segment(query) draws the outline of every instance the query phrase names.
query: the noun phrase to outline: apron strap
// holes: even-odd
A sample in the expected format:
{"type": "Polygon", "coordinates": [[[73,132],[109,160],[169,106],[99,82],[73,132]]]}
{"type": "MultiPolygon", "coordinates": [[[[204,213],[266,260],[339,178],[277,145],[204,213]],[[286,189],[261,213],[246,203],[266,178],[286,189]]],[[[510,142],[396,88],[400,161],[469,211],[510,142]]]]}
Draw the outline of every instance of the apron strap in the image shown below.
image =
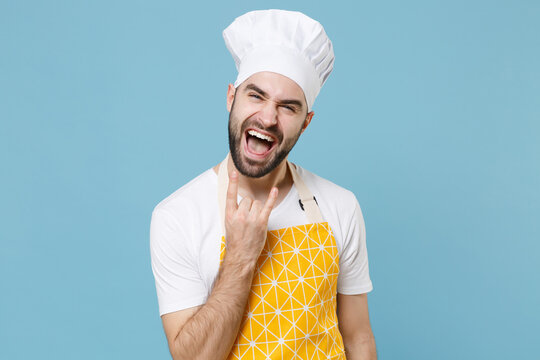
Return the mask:
{"type": "MultiPolygon", "coordinates": [[[[304,210],[309,224],[320,223],[324,221],[319,207],[313,195],[303,180],[299,175],[294,164],[288,161],[287,160],[288,167],[291,173],[294,184],[298,192],[300,199],[300,203],[304,210]]],[[[221,224],[222,234],[225,235],[225,219],[226,199],[229,182],[228,169],[227,165],[230,158],[230,153],[228,153],[225,159],[220,163],[218,173],[218,201],[221,218],[221,224]]]]}
{"type": "Polygon", "coordinates": [[[287,161],[293,180],[295,186],[298,192],[300,198],[300,202],[306,214],[307,219],[309,224],[316,223],[320,223],[324,221],[319,207],[317,203],[315,198],[303,180],[298,173],[296,169],[296,165],[292,164],[291,162],[287,161]]]}

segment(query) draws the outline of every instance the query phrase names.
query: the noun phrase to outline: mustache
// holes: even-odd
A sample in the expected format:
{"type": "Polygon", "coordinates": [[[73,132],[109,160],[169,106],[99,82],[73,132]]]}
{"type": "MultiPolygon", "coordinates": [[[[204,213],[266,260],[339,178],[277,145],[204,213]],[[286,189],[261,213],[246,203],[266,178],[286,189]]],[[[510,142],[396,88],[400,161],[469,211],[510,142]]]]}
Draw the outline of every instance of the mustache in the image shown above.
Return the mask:
{"type": "Polygon", "coordinates": [[[265,127],[259,122],[255,120],[246,120],[242,125],[241,131],[242,135],[246,130],[248,128],[252,128],[263,131],[270,134],[274,137],[281,143],[283,139],[283,135],[279,128],[275,125],[271,127],[265,127]]]}

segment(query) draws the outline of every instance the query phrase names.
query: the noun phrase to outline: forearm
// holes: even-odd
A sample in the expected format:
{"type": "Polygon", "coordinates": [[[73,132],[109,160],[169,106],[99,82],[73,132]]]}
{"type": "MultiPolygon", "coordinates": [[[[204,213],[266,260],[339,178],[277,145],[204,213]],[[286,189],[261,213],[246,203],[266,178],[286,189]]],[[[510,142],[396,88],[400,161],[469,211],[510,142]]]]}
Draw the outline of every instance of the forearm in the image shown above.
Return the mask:
{"type": "Polygon", "coordinates": [[[190,319],[182,328],[174,340],[174,344],[170,349],[174,360],[185,359],[224,359],[229,353],[233,343],[236,338],[247,302],[255,264],[240,264],[229,261],[226,256],[219,272],[213,289],[207,301],[190,319]]]}
{"type": "Polygon", "coordinates": [[[369,333],[361,334],[355,336],[349,339],[343,339],[346,353],[347,360],[377,360],[376,347],[375,340],[372,333],[370,331],[369,333]]]}

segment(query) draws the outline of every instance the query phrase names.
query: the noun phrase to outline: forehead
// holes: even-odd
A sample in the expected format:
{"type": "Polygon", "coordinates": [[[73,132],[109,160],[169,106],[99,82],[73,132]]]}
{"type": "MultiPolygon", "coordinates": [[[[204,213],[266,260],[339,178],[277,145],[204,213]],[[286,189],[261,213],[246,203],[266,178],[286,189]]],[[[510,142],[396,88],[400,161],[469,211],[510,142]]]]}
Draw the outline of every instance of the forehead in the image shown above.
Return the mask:
{"type": "Polygon", "coordinates": [[[289,78],[283,75],[271,72],[260,72],[252,75],[239,86],[239,89],[244,90],[247,84],[253,84],[255,85],[266,93],[272,98],[282,100],[286,99],[289,100],[296,100],[300,101],[306,106],[306,102],[303,90],[298,84],[289,78]]]}

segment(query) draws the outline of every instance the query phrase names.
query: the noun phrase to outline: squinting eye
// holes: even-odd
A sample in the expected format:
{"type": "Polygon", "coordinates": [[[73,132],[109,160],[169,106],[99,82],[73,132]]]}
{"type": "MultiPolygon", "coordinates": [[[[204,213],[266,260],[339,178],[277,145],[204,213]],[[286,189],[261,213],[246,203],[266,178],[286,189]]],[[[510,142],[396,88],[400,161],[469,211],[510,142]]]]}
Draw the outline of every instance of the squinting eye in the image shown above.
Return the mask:
{"type": "Polygon", "coordinates": [[[262,98],[258,95],[256,94],[249,94],[249,96],[253,98],[261,100],[260,99],[262,98]]]}
{"type": "Polygon", "coordinates": [[[288,106],[283,106],[283,108],[284,108],[291,112],[295,113],[296,111],[296,109],[292,107],[288,106]]]}

